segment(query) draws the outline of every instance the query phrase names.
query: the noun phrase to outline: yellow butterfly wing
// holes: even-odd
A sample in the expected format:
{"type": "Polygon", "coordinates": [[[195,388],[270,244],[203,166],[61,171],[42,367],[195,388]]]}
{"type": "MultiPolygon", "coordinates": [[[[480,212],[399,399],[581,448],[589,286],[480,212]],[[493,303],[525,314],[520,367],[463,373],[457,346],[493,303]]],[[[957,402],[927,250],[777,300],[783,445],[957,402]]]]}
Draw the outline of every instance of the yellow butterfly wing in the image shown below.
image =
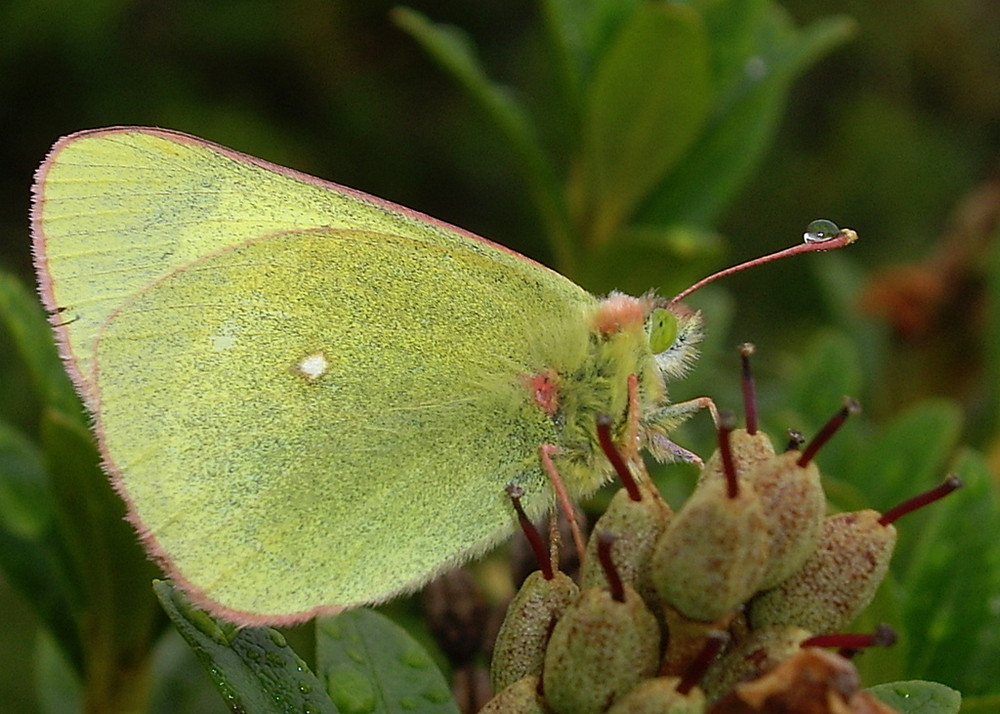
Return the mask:
{"type": "Polygon", "coordinates": [[[80,132],[61,139],[36,174],[32,215],[34,254],[44,301],[54,315],[64,353],[72,360],[74,376],[87,402],[95,338],[100,327],[124,300],[153,281],[209,253],[262,235],[315,228],[355,229],[397,235],[440,245],[458,245],[506,263],[528,260],[478,237],[419,213],[176,131],[137,127],[118,127],[80,132]]]}
{"type": "Polygon", "coordinates": [[[585,316],[592,300],[551,281],[538,282],[537,269],[526,262],[520,271],[470,252],[388,235],[342,231],[317,231],[260,238],[196,261],[144,290],[114,313],[98,338],[96,356],[97,427],[110,464],[156,552],[200,594],[232,611],[274,616],[306,614],[320,606],[340,606],[382,600],[491,545],[511,531],[514,520],[504,489],[509,482],[523,483],[536,513],[548,504],[550,491],[538,463],[538,447],[557,438],[553,422],[533,403],[525,378],[549,365],[585,359],[588,335],[585,316]],[[528,313],[529,305],[546,305],[545,315],[528,313]]]}
{"type": "Polygon", "coordinates": [[[40,173],[34,217],[36,255],[43,295],[63,340],[63,353],[94,416],[106,464],[150,548],[204,605],[239,622],[291,622],[329,608],[383,600],[492,545],[513,528],[504,488],[511,480],[525,485],[533,513],[549,507],[550,489],[538,463],[538,446],[559,441],[557,421],[537,405],[526,379],[543,371],[585,373],[596,299],[558,274],[469,234],[397,207],[173,132],[124,129],[87,133],[60,143],[40,173]]]}

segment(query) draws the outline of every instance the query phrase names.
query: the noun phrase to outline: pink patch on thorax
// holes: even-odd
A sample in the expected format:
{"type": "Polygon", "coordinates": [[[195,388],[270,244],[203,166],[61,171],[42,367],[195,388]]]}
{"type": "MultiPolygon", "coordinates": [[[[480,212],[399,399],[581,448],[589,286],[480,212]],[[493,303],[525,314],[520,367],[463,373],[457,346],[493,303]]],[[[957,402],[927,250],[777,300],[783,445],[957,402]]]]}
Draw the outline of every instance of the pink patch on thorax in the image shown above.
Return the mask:
{"type": "Polygon", "coordinates": [[[558,389],[555,373],[551,370],[544,370],[540,373],[527,377],[528,385],[535,403],[549,416],[554,416],[558,408],[558,389]]]}
{"type": "Polygon", "coordinates": [[[643,327],[646,318],[652,308],[652,299],[648,297],[637,298],[621,293],[613,292],[600,302],[594,318],[594,328],[605,336],[617,333],[634,326],[643,327]]]}

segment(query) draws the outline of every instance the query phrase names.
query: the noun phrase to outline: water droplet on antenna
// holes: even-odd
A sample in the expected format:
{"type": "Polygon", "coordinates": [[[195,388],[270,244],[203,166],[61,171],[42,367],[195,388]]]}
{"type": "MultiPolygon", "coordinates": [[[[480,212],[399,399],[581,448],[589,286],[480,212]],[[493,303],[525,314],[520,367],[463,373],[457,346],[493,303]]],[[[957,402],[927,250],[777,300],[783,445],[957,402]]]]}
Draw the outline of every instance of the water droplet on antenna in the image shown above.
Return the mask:
{"type": "Polygon", "coordinates": [[[811,243],[824,242],[833,238],[840,232],[840,228],[833,222],[825,219],[818,219],[809,223],[803,236],[804,242],[811,243]]]}

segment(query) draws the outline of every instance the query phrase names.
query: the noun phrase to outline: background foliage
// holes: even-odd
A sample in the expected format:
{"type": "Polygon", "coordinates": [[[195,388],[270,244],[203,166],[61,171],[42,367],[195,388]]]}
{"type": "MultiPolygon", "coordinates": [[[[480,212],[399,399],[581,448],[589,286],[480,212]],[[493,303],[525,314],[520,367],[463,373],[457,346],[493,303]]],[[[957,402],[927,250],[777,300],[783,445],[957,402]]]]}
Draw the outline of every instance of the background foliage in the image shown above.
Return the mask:
{"type": "MultiPolygon", "coordinates": [[[[813,431],[847,392],[862,399],[867,413],[820,460],[838,506],[884,508],[958,467],[973,483],[954,505],[903,523],[892,588],[885,589],[872,614],[913,634],[869,672],[870,683],[896,678],[935,678],[970,694],[987,694],[997,680],[1000,586],[995,540],[996,482],[1000,396],[1000,252],[996,243],[1000,196],[1000,8],[989,0],[918,0],[904,4],[805,0],[787,8],[801,27],[842,12],[855,19],[855,34],[796,81],[762,162],[733,163],[733,185],[674,208],[690,211],[680,229],[658,237],[657,260],[594,252],[577,260],[545,240],[547,223],[521,161],[481,107],[390,19],[391,3],[324,0],[209,2],[6,0],[0,8],[0,266],[31,284],[26,217],[31,173],[56,137],[78,129],[115,124],[149,124],[175,128],[399,202],[475,231],[570,273],[590,289],[677,289],[708,268],[794,243],[810,219],[823,216],[857,229],[863,240],[843,255],[818,256],[752,271],[691,302],[707,311],[712,331],[697,372],[673,391],[676,398],[708,393],[724,405],[736,404],[735,342],[757,342],[763,413],[774,434],[790,425],[813,431]]],[[[76,563],[102,562],[93,554],[110,554],[104,571],[64,580],[70,594],[38,589],[30,599],[0,583],[0,702],[13,711],[57,710],[67,696],[57,688],[97,645],[142,652],[166,626],[148,594],[130,610],[109,608],[87,627],[110,636],[80,639],[61,660],[38,617],[63,645],[85,616],[57,607],[66,599],[101,603],[116,577],[117,512],[87,513],[65,528],[91,535],[67,546],[76,563]]],[[[410,2],[428,18],[461,26],[475,39],[483,66],[526,104],[551,155],[566,156],[564,113],[550,91],[558,65],[547,52],[536,3],[518,0],[410,2]]],[[[62,444],[62,479],[52,487],[64,502],[85,502],[73,449],[87,449],[85,432],[42,413],[30,366],[15,358],[17,331],[0,332],[0,413],[8,426],[2,453],[24,473],[45,470],[31,455],[34,444],[62,444]]],[[[178,712],[187,696],[215,712],[222,707],[186,665],[188,654],[175,638],[159,644],[155,701],[178,712]]],[[[694,423],[683,432],[684,442],[703,452],[709,443],[705,424],[694,423]]],[[[30,495],[28,490],[0,492],[0,506],[30,495]]],[[[47,517],[29,510],[22,534],[47,517]]],[[[19,299],[5,283],[4,303],[19,299]]],[[[672,483],[690,483],[682,469],[672,483]]]]}

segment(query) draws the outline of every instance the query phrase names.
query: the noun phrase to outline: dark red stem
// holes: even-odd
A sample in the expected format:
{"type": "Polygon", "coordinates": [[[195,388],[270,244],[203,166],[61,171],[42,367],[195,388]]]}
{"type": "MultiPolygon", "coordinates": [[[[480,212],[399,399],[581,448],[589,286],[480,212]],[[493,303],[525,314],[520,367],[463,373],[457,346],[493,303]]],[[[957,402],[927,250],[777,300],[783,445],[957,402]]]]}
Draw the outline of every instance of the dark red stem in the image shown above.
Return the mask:
{"type": "Polygon", "coordinates": [[[597,417],[597,429],[598,439],[603,451],[615,470],[624,487],[633,501],[642,501],[641,493],[628,467],[611,438],[611,428],[614,422],[610,416],[602,414],[597,417]]]}
{"type": "Polygon", "coordinates": [[[521,486],[514,484],[508,484],[506,491],[511,500],[518,517],[519,523],[534,553],[543,577],[547,580],[551,580],[554,576],[552,563],[544,543],[538,531],[525,513],[519,499],[525,494],[521,486]]]}
{"type": "Polygon", "coordinates": [[[608,583],[611,596],[617,602],[625,603],[625,594],[623,584],[612,557],[611,550],[616,538],[611,534],[602,530],[597,533],[597,550],[598,558],[603,569],[608,583]]]}
{"type": "Polygon", "coordinates": [[[921,508],[940,499],[961,487],[963,483],[957,475],[952,474],[947,477],[943,483],[936,487],[903,502],[883,514],[878,522],[883,526],[888,526],[904,515],[921,508]]]}
{"type": "Polygon", "coordinates": [[[886,624],[879,624],[872,633],[840,633],[816,635],[801,642],[800,647],[839,647],[839,654],[849,659],[858,651],[872,647],[887,647],[896,643],[897,636],[894,630],[886,624]]]}
{"type": "Polygon", "coordinates": [[[748,434],[753,435],[757,433],[757,407],[755,382],[750,359],[756,349],[752,343],[744,343],[739,346],[742,370],[741,382],[743,397],[746,427],[748,434]]]}
{"type": "Polygon", "coordinates": [[[737,497],[739,492],[739,485],[732,453],[730,437],[735,425],[735,415],[729,411],[720,411],[717,435],[718,439],[718,445],[722,462],[723,470],[727,483],[727,497],[733,499],[737,497]]]}
{"type": "Polygon", "coordinates": [[[729,634],[721,630],[713,630],[708,633],[704,646],[698,654],[691,662],[685,671],[676,689],[679,694],[686,695],[700,682],[708,668],[722,649],[730,640],[729,634]]]}
{"type": "Polygon", "coordinates": [[[825,445],[839,429],[850,415],[859,413],[862,409],[858,401],[848,397],[844,405],[823,427],[803,451],[796,465],[806,467],[812,460],[821,447],[825,445]]]}

